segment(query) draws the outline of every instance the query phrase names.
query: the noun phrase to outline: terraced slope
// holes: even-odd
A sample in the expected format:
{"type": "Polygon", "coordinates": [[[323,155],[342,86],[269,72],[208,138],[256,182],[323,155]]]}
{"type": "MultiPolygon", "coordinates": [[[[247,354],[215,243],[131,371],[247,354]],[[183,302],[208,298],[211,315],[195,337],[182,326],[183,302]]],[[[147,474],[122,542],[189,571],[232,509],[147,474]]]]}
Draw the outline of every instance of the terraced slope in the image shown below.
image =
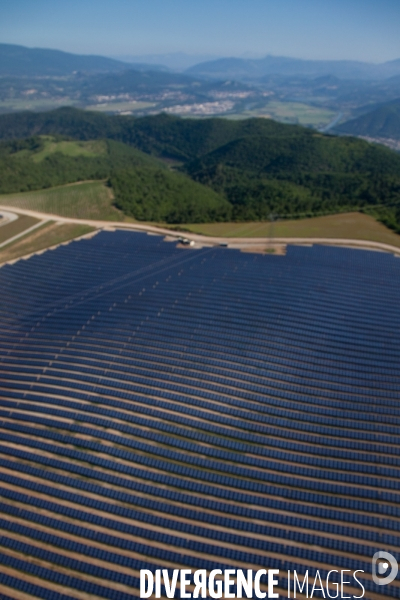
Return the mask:
{"type": "MultiPolygon", "coordinates": [[[[0,348],[0,584],[7,598],[36,597],[52,600],[94,598],[137,599],[140,568],[279,568],[282,594],[285,598],[286,570],[325,576],[330,569],[361,569],[367,598],[400,597],[399,580],[386,587],[375,586],[370,577],[372,555],[383,548],[400,558],[400,458],[399,453],[400,261],[388,254],[346,249],[289,247],[285,257],[242,253],[222,248],[181,250],[157,237],[125,232],[105,233],[0,269],[0,285],[2,290],[0,348]]],[[[360,595],[360,588],[349,588],[349,595],[360,595]]]]}

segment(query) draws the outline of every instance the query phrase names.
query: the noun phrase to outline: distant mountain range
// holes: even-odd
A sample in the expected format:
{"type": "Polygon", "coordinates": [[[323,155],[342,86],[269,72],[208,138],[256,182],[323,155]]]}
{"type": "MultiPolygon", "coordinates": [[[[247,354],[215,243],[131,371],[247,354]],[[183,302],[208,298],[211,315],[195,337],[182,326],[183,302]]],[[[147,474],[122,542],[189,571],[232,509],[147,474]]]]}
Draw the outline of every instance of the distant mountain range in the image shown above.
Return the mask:
{"type": "Polygon", "coordinates": [[[35,48],[28,48],[23,46],[7,44],[0,44],[0,76],[62,76],[69,75],[75,72],[95,73],[102,72],[117,72],[132,68],[139,70],[148,69],[156,70],[164,68],[156,65],[146,65],[142,63],[128,64],[122,61],[95,55],[81,55],[64,52],[58,50],[35,48]]]}
{"type": "Polygon", "coordinates": [[[392,140],[387,144],[397,150],[400,142],[400,59],[378,64],[350,61],[303,60],[284,57],[267,56],[263,58],[226,58],[202,62],[185,70],[182,68],[201,56],[190,56],[183,53],[123,57],[126,61],[99,56],[81,55],[49,49],[31,48],[8,44],[0,44],[0,113],[29,109],[38,111],[68,105],[93,108],[110,113],[143,115],[164,112],[189,116],[266,116],[283,121],[300,122],[319,128],[326,125],[332,133],[356,135],[379,141],[392,140]],[[307,113],[316,114],[312,121],[301,121],[307,113]]]}
{"type": "Polygon", "coordinates": [[[259,80],[272,75],[291,76],[313,78],[330,75],[343,79],[384,79],[395,76],[400,75],[400,59],[379,64],[375,64],[353,61],[302,60],[284,57],[266,56],[265,58],[257,59],[225,58],[201,63],[186,70],[188,75],[222,79],[232,78],[240,81],[259,80]]]}
{"type": "Polygon", "coordinates": [[[117,60],[132,64],[143,63],[154,68],[154,67],[165,68],[176,71],[183,71],[197,64],[204,62],[218,59],[220,56],[201,54],[194,55],[181,52],[175,52],[173,53],[138,55],[121,55],[113,57],[117,60]]]}
{"type": "Polygon", "coordinates": [[[122,60],[94,55],[81,55],[51,49],[31,48],[9,44],[0,44],[0,76],[63,76],[78,72],[90,73],[109,72],[118,72],[130,69],[142,71],[162,71],[173,70],[182,71],[187,65],[191,66],[184,71],[188,76],[224,80],[228,79],[245,80],[262,80],[267,77],[273,76],[314,78],[332,76],[342,79],[386,79],[391,77],[400,76],[400,59],[378,64],[350,61],[305,60],[283,57],[268,56],[259,59],[235,58],[221,58],[193,64],[196,59],[204,59],[203,55],[191,56],[181,53],[159,55],[133,56],[124,56],[122,60]]]}

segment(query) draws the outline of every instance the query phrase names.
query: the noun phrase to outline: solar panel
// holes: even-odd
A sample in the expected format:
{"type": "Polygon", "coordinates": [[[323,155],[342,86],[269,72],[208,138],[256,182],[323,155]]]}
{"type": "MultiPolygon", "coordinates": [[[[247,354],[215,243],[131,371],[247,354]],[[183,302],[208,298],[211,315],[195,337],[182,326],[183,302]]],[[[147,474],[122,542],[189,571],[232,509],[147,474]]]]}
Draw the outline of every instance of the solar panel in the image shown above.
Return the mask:
{"type": "MultiPolygon", "coordinates": [[[[13,590],[53,600],[68,600],[74,591],[121,600],[139,597],[139,568],[226,568],[233,564],[258,568],[266,562],[273,568],[326,573],[333,568],[363,569],[370,574],[370,557],[384,545],[400,560],[400,458],[398,449],[400,380],[398,370],[400,355],[400,262],[388,254],[320,246],[306,248],[289,246],[285,257],[234,252],[221,247],[184,252],[156,236],[118,231],[106,233],[0,268],[2,296],[0,343],[0,454],[1,562],[9,569],[3,583],[8,594],[13,590]]],[[[399,598],[399,586],[389,586],[378,593],[399,598]]],[[[362,579],[368,593],[377,593],[370,579],[362,579]]]]}

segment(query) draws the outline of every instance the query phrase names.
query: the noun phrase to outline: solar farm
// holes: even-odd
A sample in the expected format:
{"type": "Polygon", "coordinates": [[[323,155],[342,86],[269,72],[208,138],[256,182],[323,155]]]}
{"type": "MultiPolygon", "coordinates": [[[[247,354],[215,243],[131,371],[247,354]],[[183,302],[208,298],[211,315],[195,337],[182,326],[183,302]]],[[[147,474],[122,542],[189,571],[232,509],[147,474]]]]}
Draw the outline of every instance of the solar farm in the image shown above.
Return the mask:
{"type": "MultiPolygon", "coordinates": [[[[123,231],[103,232],[91,237],[0,268],[0,600],[133,600],[139,597],[139,571],[162,569],[280,569],[279,594],[287,598],[287,572],[295,570],[300,577],[318,572],[323,580],[331,570],[365,571],[358,574],[367,598],[400,598],[400,580],[378,587],[371,578],[371,557],[383,549],[400,560],[400,259],[388,253],[320,246],[288,246],[284,257],[216,247],[182,249],[158,236],[123,231]]],[[[360,587],[348,585],[346,597],[361,596],[360,587]]]]}

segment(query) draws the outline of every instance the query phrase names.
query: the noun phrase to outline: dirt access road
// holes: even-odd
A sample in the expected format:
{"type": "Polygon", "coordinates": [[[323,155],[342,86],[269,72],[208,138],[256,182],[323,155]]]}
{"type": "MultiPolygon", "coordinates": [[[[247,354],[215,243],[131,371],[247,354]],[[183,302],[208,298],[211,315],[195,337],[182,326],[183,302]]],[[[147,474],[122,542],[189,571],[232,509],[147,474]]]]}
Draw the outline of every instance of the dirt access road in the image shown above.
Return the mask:
{"type": "Polygon", "coordinates": [[[197,247],[205,246],[222,245],[232,248],[247,250],[257,249],[290,244],[299,245],[318,244],[374,250],[388,252],[400,257],[400,248],[385,243],[366,240],[331,238],[275,238],[271,240],[267,238],[230,238],[206,236],[189,232],[184,233],[147,224],[103,221],[63,217],[25,209],[20,209],[16,211],[14,207],[0,205],[0,213],[4,214],[4,210],[15,215],[21,214],[30,216],[39,219],[43,222],[51,220],[56,222],[68,224],[84,224],[99,230],[105,229],[109,230],[120,229],[152,233],[167,236],[171,241],[183,237],[194,241],[197,247]]]}

